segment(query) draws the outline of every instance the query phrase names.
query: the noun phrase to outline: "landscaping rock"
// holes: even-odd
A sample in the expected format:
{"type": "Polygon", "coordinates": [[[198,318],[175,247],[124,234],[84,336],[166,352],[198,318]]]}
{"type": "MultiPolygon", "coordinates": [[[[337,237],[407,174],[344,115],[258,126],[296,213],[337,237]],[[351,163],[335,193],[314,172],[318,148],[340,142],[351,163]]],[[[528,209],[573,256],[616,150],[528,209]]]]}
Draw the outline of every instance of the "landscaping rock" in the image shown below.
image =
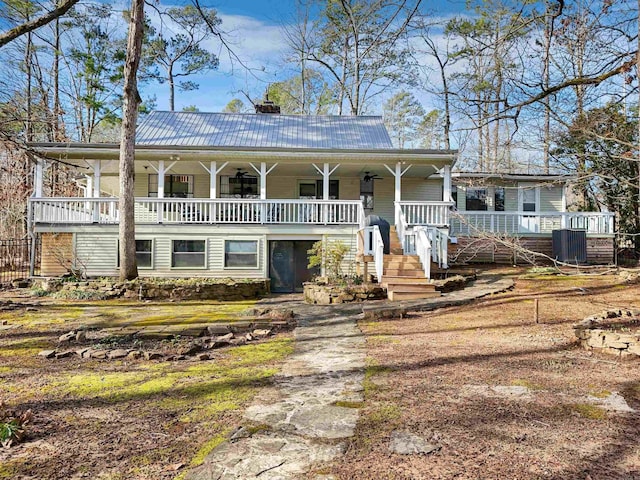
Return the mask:
{"type": "Polygon", "coordinates": [[[95,350],[91,352],[91,358],[94,359],[106,359],[107,357],[107,351],[103,350],[95,350]]]}
{"type": "Polygon", "coordinates": [[[423,438],[419,436],[406,431],[394,430],[391,434],[389,446],[389,450],[393,453],[404,455],[419,454],[428,454],[436,452],[440,450],[441,446],[434,442],[427,441],[423,438]]]}
{"type": "Polygon", "coordinates": [[[118,359],[127,357],[129,353],[129,351],[124,349],[115,349],[117,350],[113,350],[108,353],[108,358],[111,359],[118,359]]]}
{"type": "Polygon", "coordinates": [[[194,344],[193,344],[181,349],[179,353],[180,355],[189,356],[193,355],[198,352],[202,350],[202,347],[194,344]]]}
{"type": "Polygon", "coordinates": [[[158,352],[145,352],[144,355],[145,360],[156,360],[161,359],[165,356],[162,353],[158,352]]]}
{"type": "Polygon", "coordinates": [[[252,335],[256,338],[263,338],[268,336],[271,334],[271,330],[261,329],[255,329],[257,330],[253,330],[252,335]]]}
{"type": "Polygon", "coordinates": [[[76,332],[74,331],[67,333],[60,336],[58,340],[61,343],[70,342],[70,341],[75,339],[76,337],[76,332]]]}
{"type": "Polygon", "coordinates": [[[134,360],[136,360],[142,358],[143,354],[141,351],[132,351],[128,353],[127,358],[134,360]]]}
{"type": "Polygon", "coordinates": [[[72,356],[76,353],[72,350],[66,350],[68,351],[57,352],[54,356],[58,359],[67,358],[72,356]]]}
{"type": "Polygon", "coordinates": [[[82,358],[86,358],[85,355],[91,349],[87,348],[81,348],[83,349],[76,350],[75,353],[78,357],[82,358]]]}
{"type": "Polygon", "coordinates": [[[211,358],[209,354],[207,353],[200,353],[196,355],[197,360],[201,361],[205,361],[210,359],[211,358]]]}
{"type": "Polygon", "coordinates": [[[86,339],[86,332],[82,330],[81,330],[77,332],[75,336],[75,340],[79,342],[87,340],[86,339]]]}
{"type": "Polygon", "coordinates": [[[208,326],[207,325],[207,330],[210,335],[224,335],[228,333],[229,333],[229,328],[227,324],[212,324],[208,326]]]}
{"type": "Polygon", "coordinates": [[[56,353],[56,350],[44,350],[40,352],[39,351],[38,355],[45,358],[49,359],[55,357],[56,353]]]}

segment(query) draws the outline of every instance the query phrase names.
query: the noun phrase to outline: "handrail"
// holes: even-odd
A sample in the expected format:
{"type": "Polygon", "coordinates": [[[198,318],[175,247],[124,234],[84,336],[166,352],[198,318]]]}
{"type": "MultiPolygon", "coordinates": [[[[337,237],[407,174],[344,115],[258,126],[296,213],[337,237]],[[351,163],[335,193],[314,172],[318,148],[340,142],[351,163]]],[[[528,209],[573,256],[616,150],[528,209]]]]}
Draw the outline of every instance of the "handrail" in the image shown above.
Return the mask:
{"type": "Polygon", "coordinates": [[[403,214],[408,225],[422,225],[445,226],[449,226],[449,211],[455,204],[454,202],[434,201],[429,202],[417,201],[401,201],[396,202],[403,214]]]}
{"type": "Polygon", "coordinates": [[[426,227],[417,227],[414,229],[415,233],[415,246],[416,252],[423,266],[425,277],[430,280],[431,276],[432,247],[426,227]]]}
{"type": "Polygon", "coordinates": [[[384,243],[379,228],[376,224],[373,228],[372,254],[373,253],[375,269],[378,282],[379,283],[382,281],[384,265],[384,243]]]}
{"type": "Polygon", "coordinates": [[[553,230],[566,228],[584,230],[588,233],[597,234],[615,234],[614,224],[615,214],[611,212],[526,212],[522,211],[510,212],[476,211],[459,211],[451,214],[451,229],[454,234],[472,235],[476,232],[487,232],[491,233],[516,234],[530,233],[537,234],[550,234],[553,230]]]}
{"type": "MultiPolygon", "coordinates": [[[[261,199],[152,198],[151,198],[135,198],[135,218],[137,223],[162,224],[184,224],[245,223],[268,224],[350,224],[362,225],[364,221],[364,210],[360,200],[261,199]]],[[[118,198],[107,197],[93,198],[31,198],[30,203],[33,207],[33,219],[37,223],[90,224],[94,223],[115,224],[119,222],[118,198]]]]}

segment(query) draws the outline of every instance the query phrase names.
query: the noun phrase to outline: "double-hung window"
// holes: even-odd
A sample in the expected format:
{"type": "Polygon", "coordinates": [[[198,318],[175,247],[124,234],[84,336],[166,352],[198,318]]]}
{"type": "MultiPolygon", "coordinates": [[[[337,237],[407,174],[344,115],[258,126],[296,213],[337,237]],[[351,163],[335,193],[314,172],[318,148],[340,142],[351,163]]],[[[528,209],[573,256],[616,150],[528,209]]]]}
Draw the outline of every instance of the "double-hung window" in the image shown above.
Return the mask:
{"type": "Polygon", "coordinates": [[[258,240],[225,240],[225,268],[258,268],[258,240]]]}
{"type": "Polygon", "coordinates": [[[206,268],[206,240],[172,240],[172,267],[177,268],[206,268]]]}
{"type": "Polygon", "coordinates": [[[487,211],[487,190],[484,188],[470,188],[472,187],[466,189],[466,211],[487,211]]]}

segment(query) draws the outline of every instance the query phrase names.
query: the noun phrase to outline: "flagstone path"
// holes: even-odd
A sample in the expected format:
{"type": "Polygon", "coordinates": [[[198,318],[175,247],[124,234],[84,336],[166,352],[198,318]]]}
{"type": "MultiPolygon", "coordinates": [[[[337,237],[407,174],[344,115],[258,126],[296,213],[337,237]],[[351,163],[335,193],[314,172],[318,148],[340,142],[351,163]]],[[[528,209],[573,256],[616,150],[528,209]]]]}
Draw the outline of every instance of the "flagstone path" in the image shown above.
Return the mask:
{"type": "MultiPolygon", "coordinates": [[[[359,416],[358,407],[363,400],[363,386],[365,359],[365,340],[357,325],[357,320],[363,316],[363,304],[336,305],[324,307],[304,304],[292,296],[266,300],[295,310],[299,324],[294,333],[295,349],[285,362],[271,389],[255,399],[253,404],[245,411],[245,419],[261,428],[238,428],[228,440],[208,455],[202,465],[190,471],[185,480],[224,480],[258,478],[268,480],[302,478],[329,479],[334,477],[322,473],[322,466],[341,455],[346,447],[346,439],[352,436],[359,416]]],[[[461,304],[483,296],[507,290],[513,286],[512,280],[494,276],[481,277],[466,289],[423,301],[399,302],[376,302],[364,310],[385,310],[401,308],[412,310],[423,310],[461,304]]]]}

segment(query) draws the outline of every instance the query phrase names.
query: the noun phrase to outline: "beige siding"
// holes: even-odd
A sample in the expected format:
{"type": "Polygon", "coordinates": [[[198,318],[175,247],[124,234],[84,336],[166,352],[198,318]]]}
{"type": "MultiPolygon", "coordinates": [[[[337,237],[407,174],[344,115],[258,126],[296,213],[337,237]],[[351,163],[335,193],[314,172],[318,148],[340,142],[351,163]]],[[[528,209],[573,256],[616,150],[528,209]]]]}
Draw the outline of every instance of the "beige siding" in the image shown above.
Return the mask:
{"type": "Polygon", "coordinates": [[[540,187],[540,211],[545,212],[562,212],[562,186],[551,185],[553,186],[546,186],[540,187]]]}
{"type": "Polygon", "coordinates": [[[393,225],[394,219],[394,177],[386,177],[379,180],[374,180],[374,205],[373,214],[377,215],[386,220],[393,225]]]}
{"type": "Polygon", "coordinates": [[[419,178],[403,178],[402,183],[402,201],[419,201],[423,202],[434,201],[442,201],[442,181],[436,180],[426,180],[419,178]]]}
{"type": "Polygon", "coordinates": [[[341,242],[350,247],[349,251],[345,257],[342,266],[343,274],[351,276],[356,274],[355,258],[357,251],[357,235],[325,235],[325,241],[329,245],[333,243],[341,242]]]}
{"type": "MultiPolygon", "coordinates": [[[[228,235],[212,236],[193,234],[153,235],[137,235],[137,239],[153,239],[153,269],[140,269],[140,275],[177,276],[239,277],[244,278],[264,278],[266,269],[266,243],[264,235],[228,235]],[[172,249],[172,240],[205,240],[207,244],[206,268],[184,269],[171,267],[172,249]],[[247,269],[229,269],[224,267],[224,239],[239,240],[258,240],[258,267],[247,269]]],[[[81,262],[86,262],[87,274],[92,276],[117,274],[117,234],[108,235],[92,233],[77,233],[76,238],[76,245],[77,257],[81,262]]]]}

